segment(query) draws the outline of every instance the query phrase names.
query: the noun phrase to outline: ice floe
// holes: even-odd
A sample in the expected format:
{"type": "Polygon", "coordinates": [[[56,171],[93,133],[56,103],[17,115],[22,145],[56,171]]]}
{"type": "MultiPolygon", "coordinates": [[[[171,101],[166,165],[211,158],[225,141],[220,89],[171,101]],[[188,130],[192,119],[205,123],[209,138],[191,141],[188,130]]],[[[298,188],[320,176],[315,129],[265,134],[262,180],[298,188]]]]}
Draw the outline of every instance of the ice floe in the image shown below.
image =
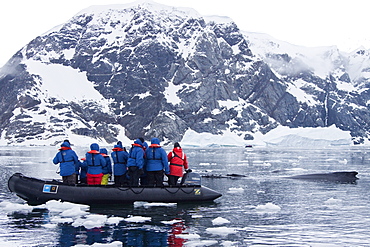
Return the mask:
{"type": "Polygon", "coordinates": [[[138,201],[134,202],[134,207],[143,207],[147,208],[152,207],[176,207],[177,205],[177,203],[163,203],[155,202],[157,203],[152,203],[141,201],[138,201]]]}
{"type": "Polygon", "coordinates": [[[218,217],[212,220],[212,222],[213,225],[221,225],[230,223],[230,221],[226,219],[221,217],[218,217]]]}
{"type": "Polygon", "coordinates": [[[115,241],[111,243],[95,243],[91,245],[87,245],[79,244],[73,246],[75,247],[122,247],[123,245],[123,243],[119,241],[115,241]]]}
{"type": "Polygon", "coordinates": [[[168,225],[170,225],[183,222],[183,220],[179,219],[174,219],[170,221],[161,221],[161,223],[168,225]]]}
{"type": "Polygon", "coordinates": [[[231,193],[236,194],[245,192],[244,191],[244,189],[239,187],[240,188],[229,188],[229,191],[228,189],[227,193],[231,193]]]}
{"type": "Polygon", "coordinates": [[[1,207],[3,211],[8,212],[21,212],[25,213],[32,212],[32,211],[34,208],[34,207],[24,204],[17,204],[9,202],[4,201],[0,203],[0,209],[1,207]]]}
{"type": "Polygon", "coordinates": [[[45,204],[37,206],[30,206],[25,204],[21,204],[9,202],[0,202],[0,209],[8,213],[18,212],[25,213],[29,213],[36,209],[47,209],[49,212],[49,222],[43,225],[44,227],[49,228],[53,228],[60,224],[70,224],[75,227],[83,226],[87,229],[97,228],[106,225],[117,225],[123,221],[133,223],[140,223],[144,222],[151,221],[151,217],[135,216],[130,216],[126,218],[119,217],[113,216],[109,217],[105,215],[94,214],[89,212],[90,206],[77,204],[66,202],[62,202],[53,200],[49,201],[45,204]]]}
{"type": "Polygon", "coordinates": [[[151,217],[136,216],[132,216],[128,218],[123,219],[125,220],[123,221],[135,223],[140,223],[144,222],[151,221],[151,217]]]}
{"type": "Polygon", "coordinates": [[[207,227],[206,232],[214,235],[226,236],[230,234],[236,233],[238,229],[236,228],[220,227],[211,227],[213,228],[208,228],[207,227]]]}
{"type": "Polygon", "coordinates": [[[263,205],[258,205],[256,208],[257,211],[261,213],[272,213],[277,212],[281,210],[280,206],[274,204],[270,202],[268,203],[267,203],[263,205]]]}

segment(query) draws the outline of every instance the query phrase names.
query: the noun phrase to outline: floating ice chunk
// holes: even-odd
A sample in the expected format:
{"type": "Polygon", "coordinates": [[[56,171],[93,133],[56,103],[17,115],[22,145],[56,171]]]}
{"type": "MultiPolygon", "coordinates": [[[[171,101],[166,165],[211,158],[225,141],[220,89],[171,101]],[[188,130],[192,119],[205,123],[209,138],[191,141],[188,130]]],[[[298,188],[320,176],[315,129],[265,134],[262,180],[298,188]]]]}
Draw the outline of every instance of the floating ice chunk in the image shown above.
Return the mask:
{"type": "Polygon", "coordinates": [[[213,225],[219,225],[226,224],[230,223],[230,221],[226,219],[221,217],[218,217],[212,220],[212,222],[213,225]]]}
{"type": "Polygon", "coordinates": [[[150,203],[142,201],[136,201],[138,202],[134,202],[134,207],[143,207],[147,208],[152,207],[176,207],[177,205],[177,203],[150,203]]]}
{"type": "Polygon", "coordinates": [[[107,216],[105,215],[87,215],[87,216],[83,218],[79,218],[75,220],[72,224],[72,226],[76,227],[83,226],[88,229],[97,228],[95,227],[100,227],[104,226],[106,221],[107,221],[107,216]]]}
{"type": "Polygon", "coordinates": [[[195,218],[202,218],[204,216],[200,215],[193,215],[190,217],[195,218]]]}
{"type": "Polygon", "coordinates": [[[37,164],[37,163],[30,161],[23,161],[25,162],[20,162],[21,164],[28,165],[32,165],[37,164]]]}
{"type": "Polygon", "coordinates": [[[307,171],[307,169],[296,167],[298,168],[292,168],[286,171],[290,171],[289,170],[294,172],[298,172],[307,171]]]}
{"type": "Polygon", "coordinates": [[[268,213],[272,213],[280,211],[282,209],[279,206],[272,203],[267,203],[264,205],[258,205],[256,208],[257,211],[259,212],[268,213]]]}
{"type": "Polygon", "coordinates": [[[109,217],[106,222],[106,224],[111,225],[118,225],[119,223],[120,222],[124,220],[124,218],[120,217],[109,217]]]}
{"type": "Polygon", "coordinates": [[[331,159],[326,159],[326,161],[331,162],[338,162],[340,164],[347,164],[348,162],[348,160],[346,159],[341,160],[330,158],[331,159]]]}
{"type": "Polygon", "coordinates": [[[230,234],[236,233],[237,229],[236,228],[220,227],[216,227],[214,228],[207,228],[206,231],[211,234],[216,235],[226,236],[230,234]]]}
{"type": "Polygon", "coordinates": [[[346,159],[344,159],[338,162],[341,164],[347,164],[348,162],[348,160],[346,159]]]}
{"type": "Polygon", "coordinates": [[[189,247],[193,247],[206,246],[210,246],[218,244],[218,241],[214,240],[202,240],[200,241],[190,241],[186,243],[186,246],[189,247]]]}
{"type": "Polygon", "coordinates": [[[27,213],[32,212],[32,211],[34,207],[24,204],[20,204],[3,201],[3,202],[0,203],[0,207],[6,212],[20,212],[27,213]]]}
{"type": "Polygon", "coordinates": [[[123,219],[127,222],[141,223],[142,222],[151,221],[151,217],[135,216],[133,216],[131,217],[123,219]]]}
{"type": "Polygon", "coordinates": [[[74,219],[72,218],[65,218],[58,216],[54,216],[50,218],[50,223],[58,224],[62,224],[67,223],[65,224],[73,223],[74,221],[74,219]]]}
{"type": "Polygon", "coordinates": [[[194,233],[192,234],[176,234],[176,237],[184,239],[199,239],[200,237],[200,235],[194,233]]]}
{"type": "Polygon", "coordinates": [[[148,204],[148,202],[142,201],[135,201],[134,203],[134,207],[142,207],[146,204],[148,204]]]}
{"type": "Polygon", "coordinates": [[[123,245],[123,243],[119,241],[115,241],[111,243],[95,243],[91,245],[87,245],[79,244],[73,246],[75,247],[122,247],[123,245]]]}
{"type": "Polygon", "coordinates": [[[326,205],[337,205],[341,203],[343,201],[340,199],[330,198],[323,203],[326,205]]]}
{"type": "Polygon", "coordinates": [[[43,224],[42,227],[50,229],[55,228],[59,225],[55,224],[43,224]]]}
{"type": "Polygon", "coordinates": [[[177,203],[148,203],[143,206],[147,208],[150,207],[176,207],[177,205],[177,203]]]}
{"type": "Polygon", "coordinates": [[[229,188],[228,192],[226,193],[243,193],[244,191],[244,189],[242,188],[229,188]]]}
{"type": "Polygon", "coordinates": [[[60,216],[65,217],[70,217],[75,218],[84,216],[90,213],[83,211],[82,211],[80,207],[76,206],[78,207],[74,207],[66,210],[62,212],[61,212],[60,216]]]}
{"type": "Polygon", "coordinates": [[[270,162],[262,161],[255,161],[254,163],[253,161],[253,166],[266,167],[271,167],[271,163],[270,162]]]}
{"type": "Polygon", "coordinates": [[[202,162],[198,164],[201,166],[210,166],[210,163],[206,163],[202,162]]]}
{"type": "Polygon", "coordinates": [[[161,223],[165,224],[170,225],[182,222],[182,220],[180,219],[174,219],[170,221],[161,221],[161,223]]]}
{"type": "Polygon", "coordinates": [[[238,246],[239,246],[239,243],[230,241],[222,241],[221,245],[225,247],[238,246]]]}
{"type": "Polygon", "coordinates": [[[87,211],[91,208],[87,205],[84,205],[67,202],[62,202],[54,200],[52,200],[45,203],[45,207],[50,211],[48,212],[62,212],[69,209],[78,207],[80,210],[85,211],[87,211]]]}

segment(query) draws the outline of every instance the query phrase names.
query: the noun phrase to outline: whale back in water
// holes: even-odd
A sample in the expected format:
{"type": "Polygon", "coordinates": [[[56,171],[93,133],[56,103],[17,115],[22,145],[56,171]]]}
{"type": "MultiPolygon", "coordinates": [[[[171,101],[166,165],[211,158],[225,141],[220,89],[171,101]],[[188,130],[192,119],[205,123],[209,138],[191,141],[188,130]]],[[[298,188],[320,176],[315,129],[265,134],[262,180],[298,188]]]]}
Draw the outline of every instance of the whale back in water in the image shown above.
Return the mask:
{"type": "Polygon", "coordinates": [[[298,175],[289,177],[287,178],[298,179],[309,180],[324,181],[343,182],[350,183],[355,182],[358,178],[355,176],[359,173],[355,171],[350,171],[352,172],[338,172],[324,173],[310,174],[302,175],[298,175]]]}

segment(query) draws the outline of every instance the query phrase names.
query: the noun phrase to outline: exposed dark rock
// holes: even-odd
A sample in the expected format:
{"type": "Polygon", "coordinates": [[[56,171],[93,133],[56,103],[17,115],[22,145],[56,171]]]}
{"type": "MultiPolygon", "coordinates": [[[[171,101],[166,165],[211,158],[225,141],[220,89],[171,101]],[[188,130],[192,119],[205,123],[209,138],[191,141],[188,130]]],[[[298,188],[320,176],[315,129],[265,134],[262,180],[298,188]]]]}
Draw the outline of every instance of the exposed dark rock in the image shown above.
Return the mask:
{"type": "MultiPolygon", "coordinates": [[[[118,126],[124,127],[126,136],[132,139],[142,136],[148,139],[155,136],[166,142],[181,140],[186,130],[219,134],[226,130],[237,132],[246,140],[252,140],[255,132],[266,133],[280,125],[294,127],[323,127],[335,124],[338,128],[351,132],[354,143],[361,143],[369,138],[370,124],[370,114],[368,103],[370,99],[369,80],[365,75],[370,69],[364,67],[356,78],[346,70],[347,64],[343,57],[335,58],[335,53],[329,51],[324,55],[333,59],[333,65],[337,72],[324,79],[298,58],[283,52],[269,52],[260,58],[254,54],[245,35],[240,31],[235,23],[223,23],[207,22],[201,17],[165,10],[158,12],[152,10],[149,3],[132,8],[111,10],[99,14],[87,12],[74,17],[60,28],[36,38],[12,57],[0,73],[0,131],[9,143],[58,137],[69,128],[74,134],[104,140],[109,143],[117,142],[118,126]],[[43,75],[32,75],[27,68],[27,60],[48,64],[59,64],[84,73],[97,91],[110,102],[107,110],[103,103],[79,99],[71,101],[47,96],[48,92],[42,91],[43,75]],[[339,83],[350,83],[359,89],[348,92],[339,87],[339,83]],[[304,93],[311,101],[303,101],[292,90],[292,86],[304,93]],[[35,116],[44,117],[44,121],[37,120],[35,116]],[[305,82],[298,86],[297,81],[305,82]]],[[[358,51],[357,55],[369,60],[368,51],[358,51]]]]}

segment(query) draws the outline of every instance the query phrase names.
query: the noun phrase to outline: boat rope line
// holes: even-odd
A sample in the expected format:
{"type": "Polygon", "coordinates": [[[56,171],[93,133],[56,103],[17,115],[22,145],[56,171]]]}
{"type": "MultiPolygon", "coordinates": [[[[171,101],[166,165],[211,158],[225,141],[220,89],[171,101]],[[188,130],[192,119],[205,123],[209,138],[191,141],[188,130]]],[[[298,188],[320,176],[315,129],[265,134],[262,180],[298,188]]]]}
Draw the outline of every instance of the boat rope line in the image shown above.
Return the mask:
{"type": "MultiPolygon", "coordinates": [[[[173,191],[172,191],[168,188],[167,187],[163,187],[167,192],[171,194],[175,194],[177,193],[181,190],[183,193],[187,194],[191,194],[194,192],[194,188],[188,192],[184,189],[190,187],[178,187],[177,190],[173,191]]],[[[141,190],[137,191],[135,191],[133,187],[118,187],[116,188],[122,191],[126,191],[130,190],[135,194],[141,194],[145,189],[149,187],[142,187],[141,190]]],[[[20,178],[21,179],[26,181],[28,180],[41,181],[43,181],[35,178],[29,178],[21,175],[20,178]]],[[[56,181],[44,181],[42,182],[48,183],[55,184],[56,181]]],[[[174,188],[173,186],[172,188],[174,188]]]]}
{"type": "Polygon", "coordinates": [[[182,188],[178,188],[175,192],[172,192],[166,188],[164,188],[165,190],[171,194],[175,194],[182,188]]]}
{"type": "MultiPolygon", "coordinates": [[[[167,188],[165,186],[164,188],[167,192],[171,194],[175,194],[179,191],[181,190],[183,193],[187,194],[191,194],[195,191],[194,190],[190,190],[188,193],[185,189],[184,191],[184,187],[180,187],[176,189],[178,190],[172,191],[167,188]]],[[[122,191],[126,191],[130,190],[135,194],[141,194],[146,188],[150,188],[149,187],[145,187],[141,188],[141,190],[140,191],[136,191],[132,188],[128,187],[127,188],[117,187],[118,189],[122,191]]]]}
{"type": "Polygon", "coordinates": [[[131,189],[129,188],[125,188],[125,189],[121,187],[117,187],[118,189],[122,191],[127,191],[131,189]]]}
{"type": "Polygon", "coordinates": [[[187,192],[182,188],[184,187],[180,187],[174,192],[172,192],[166,188],[164,188],[165,190],[171,194],[175,194],[180,190],[186,194],[190,194],[193,193],[194,190],[189,191],[191,192],[187,192]]]}
{"type": "Polygon", "coordinates": [[[144,190],[146,188],[142,188],[140,191],[136,191],[131,187],[124,188],[120,187],[117,187],[118,189],[122,191],[126,191],[130,190],[135,194],[141,194],[144,190]]]}
{"type": "Polygon", "coordinates": [[[137,192],[134,190],[132,189],[134,188],[128,188],[135,194],[141,194],[144,190],[146,188],[142,188],[141,191],[137,192]]]}

